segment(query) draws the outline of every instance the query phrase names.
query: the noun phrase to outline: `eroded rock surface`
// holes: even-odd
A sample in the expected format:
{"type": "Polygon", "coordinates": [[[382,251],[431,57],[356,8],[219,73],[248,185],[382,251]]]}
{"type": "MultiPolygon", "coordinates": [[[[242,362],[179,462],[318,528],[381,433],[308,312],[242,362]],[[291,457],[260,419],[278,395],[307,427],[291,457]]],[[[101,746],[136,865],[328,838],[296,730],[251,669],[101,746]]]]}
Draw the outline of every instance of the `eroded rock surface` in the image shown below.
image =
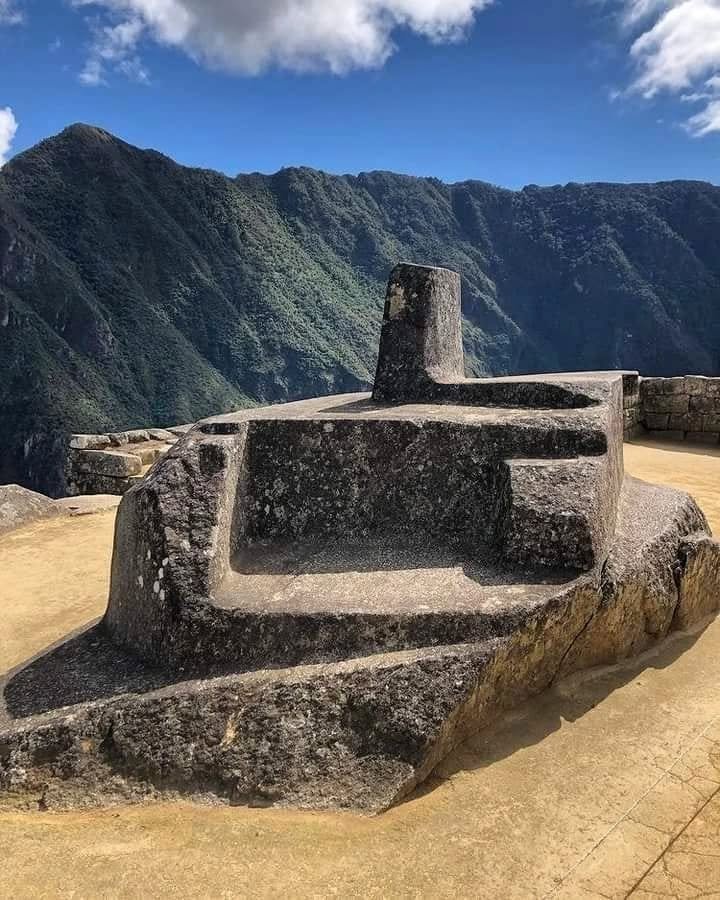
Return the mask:
{"type": "Polygon", "coordinates": [[[403,265],[391,274],[375,394],[318,399],[212,418],[188,432],[123,499],[118,515],[109,606],[102,624],[41,656],[4,679],[0,720],[0,802],[62,806],[181,794],[233,802],[381,811],[410,792],[459,741],[566,674],[640,653],[675,628],[693,628],[720,606],[720,547],[710,536],[704,516],[689,495],[624,478],[622,456],[628,390],[638,393],[633,373],[587,373],[480,380],[463,379],[459,343],[459,280],[451,272],[403,265]]]}
{"type": "Polygon", "coordinates": [[[7,533],[12,530],[35,521],[59,515],[60,511],[53,500],[41,494],[28,490],[17,485],[0,485],[0,535],[7,533]]]}

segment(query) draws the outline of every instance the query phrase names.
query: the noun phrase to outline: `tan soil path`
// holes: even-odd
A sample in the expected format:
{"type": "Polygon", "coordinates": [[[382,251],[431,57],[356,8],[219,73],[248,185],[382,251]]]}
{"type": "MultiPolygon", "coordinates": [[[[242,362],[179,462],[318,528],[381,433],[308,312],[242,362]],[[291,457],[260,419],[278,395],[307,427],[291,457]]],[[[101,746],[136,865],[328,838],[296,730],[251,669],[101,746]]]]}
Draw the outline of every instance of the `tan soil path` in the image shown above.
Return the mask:
{"type": "Polygon", "coordinates": [[[109,562],[112,546],[115,510],[93,515],[57,518],[39,522],[0,537],[0,671],[5,671],[25,660],[69,632],[102,614],[107,596],[109,579],[109,562]]]}
{"type": "Polygon", "coordinates": [[[720,447],[710,447],[688,443],[657,441],[639,441],[624,445],[624,450],[626,469],[632,474],[647,481],[666,484],[689,492],[698,500],[708,519],[714,533],[720,535],[720,447]]]}
{"type": "MultiPolygon", "coordinates": [[[[416,897],[521,898],[560,896],[567,898],[625,897],[636,890],[642,898],[720,893],[718,813],[720,782],[720,624],[718,620],[697,637],[681,636],[641,661],[566,682],[509,717],[493,732],[470,741],[446,761],[428,789],[380,818],[233,808],[205,808],[184,803],[61,814],[0,814],[0,897],[416,897]]],[[[106,513],[74,520],[43,523],[0,540],[0,671],[102,612],[106,595],[113,515],[106,513]]],[[[627,469],[637,476],[690,488],[720,531],[720,453],[635,445],[626,448],[627,469]]]]}

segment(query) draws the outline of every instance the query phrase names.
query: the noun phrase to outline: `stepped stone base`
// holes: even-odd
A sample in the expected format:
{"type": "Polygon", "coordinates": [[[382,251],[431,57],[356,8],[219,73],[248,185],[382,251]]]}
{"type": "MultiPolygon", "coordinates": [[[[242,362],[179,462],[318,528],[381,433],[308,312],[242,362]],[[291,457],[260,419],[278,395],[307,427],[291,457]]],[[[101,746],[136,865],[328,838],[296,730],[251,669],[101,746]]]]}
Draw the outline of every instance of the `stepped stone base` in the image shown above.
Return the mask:
{"type": "MultiPolygon", "coordinates": [[[[631,373],[586,373],[475,380],[462,378],[459,279],[447,271],[399,265],[389,280],[375,394],[318,399],[212,418],[187,433],[122,500],[118,513],[108,608],[102,624],[50,651],[5,679],[0,724],[0,803],[61,806],[183,794],[233,802],[381,811],[409,793],[460,740],[489,725],[498,714],[569,673],[640,653],[673,629],[693,627],[720,606],[720,546],[710,537],[704,515],[688,495],[624,478],[622,450],[628,394],[637,395],[637,377],[631,373]]],[[[104,459],[118,471],[114,451],[83,449],[104,459]]]]}
{"type": "MultiPolygon", "coordinates": [[[[9,675],[2,687],[4,704],[0,720],[0,806],[58,808],[183,795],[223,802],[382,811],[408,794],[461,739],[489,725],[500,713],[573,671],[620,660],[641,652],[676,628],[691,628],[720,607],[720,545],[704,535],[704,518],[688,495],[627,479],[623,487],[616,540],[604,569],[538,591],[527,585],[498,587],[493,601],[480,584],[486,637],[470,622],[463,643],[365,655],[331,664],[309,664],[187,681],[144,663],[112,643],[100,626],[73,638],[9,675]]],[[[437,593],[433,569],[417,573],[411,582],[419,592],[437,593]]]]}
{"type": "Polygon", "coordinates": [[[142,479],[150,469],[191,426],[177,426],[172,430],[160,429],[136,430],[107,434],[74,434],[70,436],[65,467],[65,476],[67,492],[70,497],[105,494],[121,496],[142,479]]]}

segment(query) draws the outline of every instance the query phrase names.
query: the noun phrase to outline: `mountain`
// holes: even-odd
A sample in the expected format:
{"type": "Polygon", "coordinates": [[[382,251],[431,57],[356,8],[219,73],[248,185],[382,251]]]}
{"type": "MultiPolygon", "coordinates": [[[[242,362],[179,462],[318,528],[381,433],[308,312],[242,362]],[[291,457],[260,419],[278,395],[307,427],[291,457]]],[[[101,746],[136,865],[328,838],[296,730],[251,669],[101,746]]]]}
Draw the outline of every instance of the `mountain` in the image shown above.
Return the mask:
{"type": "Polygon", "coordinates": [[[448,266],[462,272],[467,361],[471,374],[631,367],[649,374],[720,373],[720,188],[693,181],[648,185],[574,184],[515,192],[475,181],[454,184],[381,172],[338,177],[304,168],[230,178],[212,171],[183,168],[157,152],[137,149],[99,129],[78,124],[14,158],[0,172],[0,482],[15,481],[54,494],[62,490],[61,460],[65,433],[178,423],[249,404],[365,388],[372,380],[385,282],[390,268],[401,259],[448,266]]]}

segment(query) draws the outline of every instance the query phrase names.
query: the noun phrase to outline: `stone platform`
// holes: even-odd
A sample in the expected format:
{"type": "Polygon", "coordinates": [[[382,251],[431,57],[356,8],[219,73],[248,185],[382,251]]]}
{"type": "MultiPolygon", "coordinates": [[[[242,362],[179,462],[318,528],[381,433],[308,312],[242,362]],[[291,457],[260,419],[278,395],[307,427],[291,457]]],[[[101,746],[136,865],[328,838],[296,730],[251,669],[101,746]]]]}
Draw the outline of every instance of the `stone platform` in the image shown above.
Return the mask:
{"type": "Polygon", "coordinates": [[[166,453],[179,437],[188,432],[192,426],[174,426],[169,429],[139,429],[107,434],[70,434],[65,465],[65,477],[67,496],[72,497],[102,494],[120,496],[142,480],[152,465],[166,453]]]}
{"type": "Polygon", "coordinates": [[[622,444],[627,373],[588,373],[477,380],[463,378],[458,276],[444,270],[400,265],[390,278],[374,394],[324,398],[211,418],[183,437],[123,499],[118,515],[109,605],[103,624],[33,661],[6,679],[0,731],[0,798],[34,797],[42,788],[43,804],[57,806],[179,793],[238,802],[382,810],[411,791],[460,740],[490,723],[501,712],[571,672],[638,654],[673,629],[693,627],[720,607],[720,547],[709,535],[705,518],[690,496],[623,477],[622,444]]]}

